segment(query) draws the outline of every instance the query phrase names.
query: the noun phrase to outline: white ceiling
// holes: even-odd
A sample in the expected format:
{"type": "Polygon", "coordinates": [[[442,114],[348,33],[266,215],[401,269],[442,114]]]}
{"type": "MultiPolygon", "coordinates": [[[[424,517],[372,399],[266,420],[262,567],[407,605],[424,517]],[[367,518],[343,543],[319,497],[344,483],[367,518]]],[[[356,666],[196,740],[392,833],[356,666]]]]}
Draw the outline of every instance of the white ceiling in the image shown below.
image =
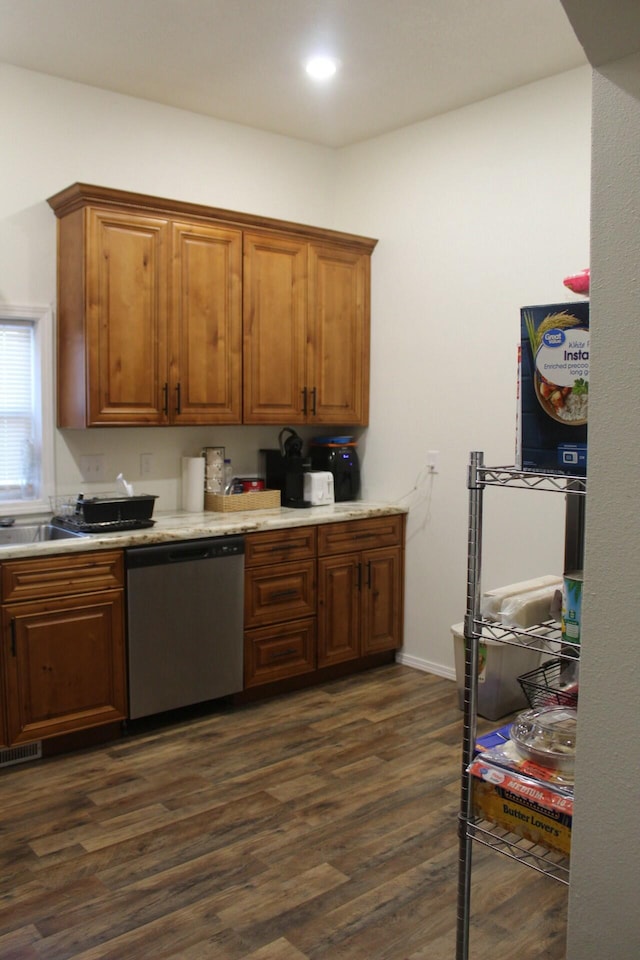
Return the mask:
{"type": "Polygon", "coordinates": [[[0,61],[25,68],[336,148],[367,139],[504,91],[588,63],[559,0],[0,0],[0,61]],[[302,71],[305,57],[321,49],[335,53],[342,65],[332,85],[315,86],[302,71]]]}

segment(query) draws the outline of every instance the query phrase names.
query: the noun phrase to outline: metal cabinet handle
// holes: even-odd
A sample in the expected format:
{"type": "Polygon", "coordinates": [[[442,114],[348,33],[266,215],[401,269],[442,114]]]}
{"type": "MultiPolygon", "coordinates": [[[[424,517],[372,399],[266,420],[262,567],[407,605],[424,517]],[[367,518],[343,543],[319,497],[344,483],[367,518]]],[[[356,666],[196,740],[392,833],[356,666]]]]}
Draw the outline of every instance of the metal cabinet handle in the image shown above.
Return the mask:
{"type": "Polygon", "coordinates": [[[311,391],[312,403],[312,407],[311,412],[312,416],[316,416],[317,411],[316,406],[317,391],[315,385],[311,391]]]}
{"type": "Polygon", "coordinates": [[[306,386],[302,388],[301,394],[302,392],[303,408],[302,412],[305,417],[307,414],[307,390],[306,386]]]}
{"type": "Polygon", "coordinates": [[[280,600],[288,598],[298,596],[298,591],[294,588],[277,591],[270,594],[270,600],[280,600]]]}
{"type": "Polygon", "coordinates": [[[165,382],[163,386],[163,412],[165,416],[168,416],[168,382],[165,382]]]}
{"type": "Polygon", "coordinates": [[[272,653],[269,659],[274,660],[284,658],[292,655],[296,653],[296,648],[289,648],[284,650],[272,653]]]}
{"type": "Polygon", "coordinates": [[[181,412],[181,385],[179,381],[176,386],[176,413],[179,415],[181,412]]]}
{"type": "Polygon", "coordinates": [[[12,618],[10,622],[11,644],[11,656],[15,658],[17,654],[16,633],[16,629],[15,618],[12,618]]]}

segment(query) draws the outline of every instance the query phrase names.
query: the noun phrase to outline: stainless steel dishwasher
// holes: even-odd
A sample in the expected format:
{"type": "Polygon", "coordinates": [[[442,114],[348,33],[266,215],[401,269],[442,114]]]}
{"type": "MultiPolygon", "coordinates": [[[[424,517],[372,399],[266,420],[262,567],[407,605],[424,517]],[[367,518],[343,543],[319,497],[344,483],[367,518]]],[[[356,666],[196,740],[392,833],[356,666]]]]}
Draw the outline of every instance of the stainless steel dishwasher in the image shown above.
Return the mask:
{"type": "Polygon", "coordinates": [[[240,536],[228,536],[130,548],[126,550],[128,631],[129,717],[134,719],[210,700],[242,690],[243,675],[244,538],[240,536]]]}

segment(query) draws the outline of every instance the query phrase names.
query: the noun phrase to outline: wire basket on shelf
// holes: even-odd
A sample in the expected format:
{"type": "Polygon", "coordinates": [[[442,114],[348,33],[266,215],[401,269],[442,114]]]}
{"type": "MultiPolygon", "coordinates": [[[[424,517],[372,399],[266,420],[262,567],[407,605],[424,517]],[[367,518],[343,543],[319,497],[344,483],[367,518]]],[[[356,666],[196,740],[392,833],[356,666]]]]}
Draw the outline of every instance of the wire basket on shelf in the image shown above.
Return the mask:
{"type": "Polygon", "coordinates": [[[574,679],[566,681],[562,673],[567,671],[567,661],[560,659],[552,659],[547,661],[540,666],[518,677],[518,681],[529,703],[532,708],[558,705],[576,708],[578,700],[578,682],[574,679]]]}

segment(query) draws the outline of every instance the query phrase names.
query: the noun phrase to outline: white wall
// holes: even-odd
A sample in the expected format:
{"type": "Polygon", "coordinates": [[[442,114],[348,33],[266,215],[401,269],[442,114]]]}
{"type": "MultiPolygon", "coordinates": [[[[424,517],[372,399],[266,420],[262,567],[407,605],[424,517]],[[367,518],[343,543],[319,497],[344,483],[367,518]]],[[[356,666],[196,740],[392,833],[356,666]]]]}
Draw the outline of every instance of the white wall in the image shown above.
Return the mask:
{"type": "MultiPolygon", "coordinates": [[[[561,279],[589,263],[590,70],[576,70],[339,152],[0,65],[0,122],[5,133],[0,164],[0,301],[47,303],[55,300],[55,220],[45,198],[78,180],[342,229],[380,238],[373,256],[371,426],[361,441],[365,497],[409,505],[405,660],[452,676],[453,654],[448,627],[463,617],[466,585],[466,465],[470,449],[484,449],[488,463],[513,463],[517,343],[520,305],[573,299],[561,279]],[[441,472],[428,480],[424,472],[426,450],[440,450],[441,472]]],[[[180,456],[208,443],[225,443],[241,470],[255,470],[255,449],[274,444],[278,428],[126,429],[57,432],[57,465],[59,492],[75,491],[79,480],[78,461],[82,453],[104,453],[112,476],[121,470],[136,483],[139,452],[153,452],[156,471],[144,491],[161,494],[160,508],[172,509],[177,503],[180,456]]],[[[519,491],[495,491],[485,499],[489,528],[484,579],[488,587],[551,569],[561,572],[562,502],[548,494],[531,497],[519,491]]]]}
{"type": "MultiPolygon", "coordinates": [[[[381,238],[374,254],[371,419],[366,444],[366,494],[373,499],[402,500],[411,507],[408,526],[405,659],[438,671],[452,660],[449,626],[463,619],[466,590],[467,493],[465,482],[469,450],[484,450],[487,464],[511,464],[514,460],[516,393],[516,349],[522,305],[577,300],[562,284],[563,278],[589,264],[590,70],[584,67],[345,150],[341,155],[339,211],[348,223],[357,217],[360,231],[381,238]],[[431,478],[424,473],[427,450],[440,450],[440,474],[431,478]]],[[[560,496],[507,491],[486,492],[485,586],[493,586],[543,572],[562,572],[563,502],[560,496]]]]}
{"type": "MultiPolygon", "coordinates": [[[[21,304],[55,304],[56,219],[45,199],[76,181],[119,188],[331,228],[337,155],[333,150],[274,135],[0,64],[0,129],[4,130],[0,165],[0,301],[21,304]]],[[[225,445],[238,472],[257,472],[259,447],[277,445],[278,428],[215,428],[123,429],[56,432],[57,493],[76,493],[80,486],[91,493],[91,485],[82,484],[79,461],[82,454],[103,453],[109,483],[94,485],[93,489],[108,489],[119,472],[160,497],[157,509],[175,509],[180,503],[180,456],[197,454],[203,445],[225,445]],[[140,452],[152,452],[154,460],[153,476],[140,480],[140,452]]],[[[357,216],[351,230],[356,232],[357,216]]]]}
{"type": "Polygon", "coordinates": [[[640,792],[638,685],[638,584],[640,580],[640,514],[637,494],[640,471],[640,447],[638,443],[638,410],[640,406],[640,340],[638,333],[640,294],[638,283],[640,187],[640,54],[594,72],[593,148],[592,301],[594,363],[590,374],[593,386],[589,431],[589,479],[579,733],[576,769],[576,805],[573,836],[567,960],[636,960],[640,955],[640,918],[637,907],[640,872],[640,835],[634,823],[640,792]]]}

